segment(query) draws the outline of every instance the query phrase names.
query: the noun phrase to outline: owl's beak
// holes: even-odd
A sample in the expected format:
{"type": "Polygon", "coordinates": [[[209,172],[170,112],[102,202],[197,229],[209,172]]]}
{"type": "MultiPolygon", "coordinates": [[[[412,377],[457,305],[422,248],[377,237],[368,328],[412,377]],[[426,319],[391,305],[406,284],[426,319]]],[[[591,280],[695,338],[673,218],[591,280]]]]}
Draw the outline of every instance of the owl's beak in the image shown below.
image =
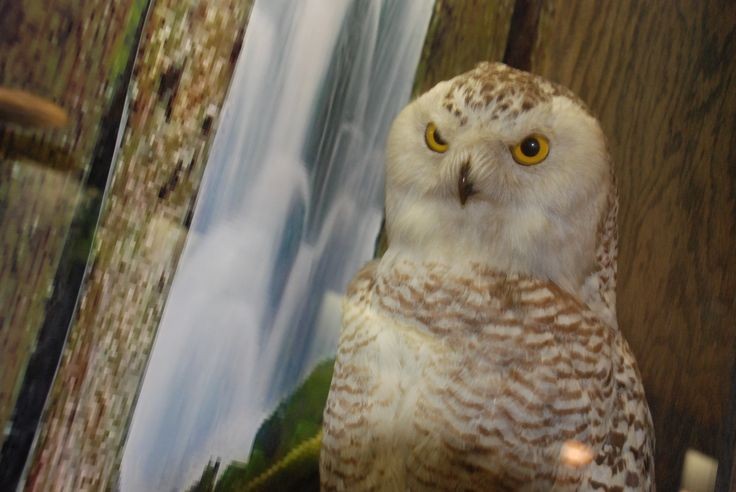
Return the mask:
{"type": "Polygon", "coordinates": [[[473,187],[473,184],[469,176],[470,172],[470,162],[466,161],[461,167],[458,182],[458,195],[460,203],[463,208],[466,202],[469,197],[476,193],[473,187]]]}

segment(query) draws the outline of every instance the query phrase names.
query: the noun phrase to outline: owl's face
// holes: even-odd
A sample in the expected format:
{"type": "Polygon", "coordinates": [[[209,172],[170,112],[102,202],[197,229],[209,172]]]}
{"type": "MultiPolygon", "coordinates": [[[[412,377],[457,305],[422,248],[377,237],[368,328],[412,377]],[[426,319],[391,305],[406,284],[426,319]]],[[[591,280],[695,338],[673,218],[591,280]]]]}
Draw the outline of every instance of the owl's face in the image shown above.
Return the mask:
{"type": "Polygon", "coordinates": [[[395,120],[388,139],[386,178],[386,211],[390,253],[411,252],[423,259],[450,261],[468,260],[485,263],[498,269],[546,277],[569,289],[577,289],[595,264],[596,236],[612,185],[610,162],[602,132],[597,122],[570,92],[539,77],[498,64],[482,63],[473,70],[436,86],[406,107],[395,120]]]}

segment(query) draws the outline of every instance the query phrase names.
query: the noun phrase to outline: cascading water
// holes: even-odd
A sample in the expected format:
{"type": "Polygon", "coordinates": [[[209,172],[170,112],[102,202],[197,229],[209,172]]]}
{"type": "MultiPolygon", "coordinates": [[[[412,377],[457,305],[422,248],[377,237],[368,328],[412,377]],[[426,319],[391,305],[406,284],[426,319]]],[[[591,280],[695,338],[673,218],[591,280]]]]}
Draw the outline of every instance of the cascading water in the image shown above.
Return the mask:
{"type": "Polygon", "coordinates": [[[356,270],[371,257],[382,214],[383,148],[390,121],[407,101],[434,1],[375,0],[260,0],[254,5],[243,48],[201,188],[189,237],[171,290],[133,418],[123,458],[120,483],[123,490],[179,490],[190,484],[210,458],[246,460],[257,427],[276,404],[303,378],[315,362],[334,353],[339,325],[339,296],[356,270]]]}

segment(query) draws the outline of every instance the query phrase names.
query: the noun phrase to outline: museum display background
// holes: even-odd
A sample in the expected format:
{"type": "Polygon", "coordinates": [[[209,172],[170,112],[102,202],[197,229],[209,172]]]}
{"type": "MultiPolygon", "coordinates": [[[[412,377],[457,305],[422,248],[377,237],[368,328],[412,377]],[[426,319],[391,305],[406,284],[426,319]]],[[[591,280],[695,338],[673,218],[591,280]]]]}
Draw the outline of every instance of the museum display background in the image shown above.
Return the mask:
{"type": "MultiPolygon", "coordinates": [[[[76,0],[48,2],[0,0],[0,85],[23,89],[53,100],[68,111],[71,124],[60,130],[39,130],[0,123],[0,310],[0,419],[3,425],[0,484],[24,483],[26,489],[44,490],[53,485],[95,490],[119,481],[121,460],[149,358],[196,211],[195,204],[217,135],[231,130],[237,115],[222,116],[254,19],[251,1],[203,0],[189,2],[76,0]]],[[[436,0],[423,17],[415,12],[403,22],[427,34],[415,60],[414,94],[473,66],[478,60],[504,60],[564,84],[577,92],[601,120],[616,166],[621,204],[618,304],[619,322],[639,362],[657,433],[657,479],[660,490],[677,490],[686,450],[695,449],[719,460],[719,488],[726,491],[734,476],[735,317],[736,159],[736,91],[736,5],[724,0],[690,1],[436,0]]],[[[399,87],[394,79],[377,79],[374,64],[362,75],[408,99],[412,83],[399,87]]],[[[398,2],[344,1],[332,9],[397,9],[398,2]]],[[[309,371],[305,366],[280,382],[272,403],[289,392],[309,371]]],[[[325,76],[348,84],[352,63],[334,64],[325,76]]],[[[369,257],[381,218],[372,221],[361,249],[369,257]]],[[[361,50],[376,38],[354,35],[344,49],[361,50]]],[[[310,185],[320,189],[331,177],[316,172],[310,185]]],[[[310,116],[324,125],[329,117],[314,111],[310,116]]],[[[313,209],[295,211],[308,223],[313,209]]],[[[241,456],[246,459],[250,445],[244,442],[241,456]]],[[[304,226],[298,236],[311,241],[304,226]]]]}

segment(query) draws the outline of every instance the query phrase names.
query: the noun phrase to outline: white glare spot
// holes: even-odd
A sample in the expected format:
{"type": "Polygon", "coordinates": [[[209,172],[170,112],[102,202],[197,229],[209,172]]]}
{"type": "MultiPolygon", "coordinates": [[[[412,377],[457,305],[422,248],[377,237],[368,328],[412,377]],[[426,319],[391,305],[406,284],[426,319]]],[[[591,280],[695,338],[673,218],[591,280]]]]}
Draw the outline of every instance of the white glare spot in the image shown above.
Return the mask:
{"type": "Polygon", "coordinates": [[[685,456],[681,479],[680,492],[712,492],[715,487],[717,473],[718,463],[714,458],[699,452],[692,449],[687,449],[685,456]]]}
{"type": "Polygon", "coordinates": [[[560,460],[563,465],[573,468],[576,468],[584,466],[590,463],[594,457],[592,449],[585,444],[575,440],[569,440],[562,444],[560,452],[560,460]]]}

